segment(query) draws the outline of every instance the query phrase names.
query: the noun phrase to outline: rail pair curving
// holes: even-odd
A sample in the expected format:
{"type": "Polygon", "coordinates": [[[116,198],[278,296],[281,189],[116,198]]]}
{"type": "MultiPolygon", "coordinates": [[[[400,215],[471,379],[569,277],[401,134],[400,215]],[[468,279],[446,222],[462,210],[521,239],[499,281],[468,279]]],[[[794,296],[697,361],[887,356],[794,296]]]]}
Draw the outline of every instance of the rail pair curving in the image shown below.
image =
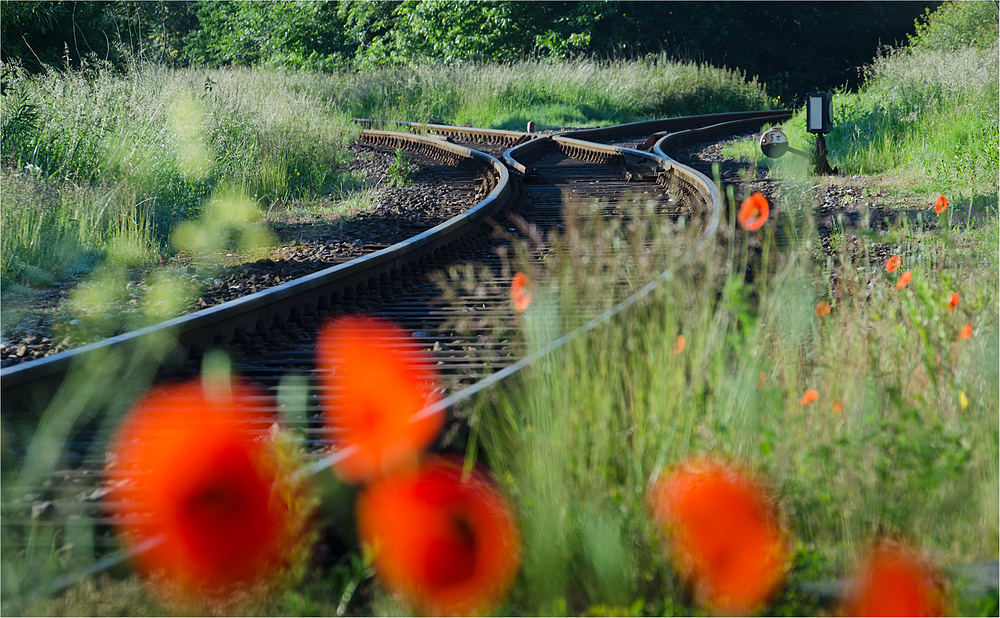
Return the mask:
{"type": "MultiPolygon", "coordinates": [[[[251,338],[267,338],[270,333],[291,327],[310,327],[330,315],[352,306],[352,300],[377,291],[416,270],[436,253],[458,252],[470,234],[484,234],[487,222],[512,205],[519,192],[518,184],[536,178],[532,163],[553,150],[583,160],[623,166],[626,173],[655,176],[657,182],[695,202],[695,209],[703,212],[705,235],[710,238],[716,233],[724,207],[720,192],[711,179],[669,157],[680,146],[786,120],[790,111],[710,115],[636,123],[543,136],[524,133],[432,125],[395,123],[408,133],[365,130],[361,139],[373,144],[419,152],[454,165],[468,166],[487,179],[489,195],[473,208],[432,229],[380,251],[249,296],[150,327],[0,372],[5,417],[17,410],[17,401],[29,390],[45,389],[61,381],[71,364],[87,362],[99,350],[130,350],[141,346],[152,334],[172,331],[176,338],[175,359],[195,358],[211,345],[244,344],[251,338]],[[503,150],[500,159],[463,146],[461,142],[491,144],[503,150]]],[[[665,272],[620,304],[535,353],[458,392],[449,395],[422,413],[452,408],[517,373],[531,363],[641,302],[654,290],[665,272]]],[[[104,558],[83,572],[61,578],[48,587],[49,592],[71,585],[80,577],[110,568],[128,557],[125,553],[104,558]]],[[[803,590],[832,600],[840,593],[841,581],[802,585],[803,590]]],[[[302,473],[315,475],[328,469],[334,456],[310,464],[302,473]]],[[[995,587],[995,563],[969,566],[990,571],[983,579],[995,587]]]]}
{"type": "MultiPolygon", "coordinates": [[[[385,249],[242,298],[50,357],[0,371],[4,419],[28,425],[37,416],[20,403],[30,401],[36,405],[54,392],[73,365],[100,362],[108,353],[127,357],[167,334],[176,342],[169,356],[175,364],[198,358],[211,347],[248,346],[252,341],[277,337],[286,329],[312,328],[329,316],[351,311],[360,298],[389,292],[394,283],[420,271],[425,264],[443,255],[459,255],[471,236],[490,233],[490,222],[516,203],[522,184],[536,178],[533,163],[554,150],[581,160],[622,167],[626,173],[654,176],[657,182],[692,201],[692,210],[705,213],[705,236],[714,236],[723,208],[721,194],[710,179],[668,157],[672,136],[707,124],[721,131],[774,121],[774,114],[760,116],[745,113],[668,120],[592,130],[581,136],[590,139],[613,140],[641,136],[653,129],[672,132],[658,139],[653,152],[584,140],[569,134],[545,136],[516,132],[427,125],[406,125],[408,133],[364,130],[362,140],[386,148],[401,148],[470,169],[485,178],[489,195],[467,211],[433,228],[385,249]],[[462,142],[493,144],[503,150],[500,159],[462,145],[462,142]]],[[[657,286],[656,279],[632,297],[540,351],[438,402],[433,409],[449,409],[513,375],[531,363],[639,302],[657,286]]],[[[87,572],[95,572],[126,559],[124,553],[95,563],[87,572]]],[[[329,468],[331,457],[311,464],[303,473],[316,474],[329,468]]],[[[56,589],[73,583],[75,576],[56,581],[56,589]]]]}
{"type": "Polygon", "coordinates": [[[436,255],[449,251],[459,253],[469,234],[487,232],[486,222],[511,205],[517,194],[517,181],[507,169],[530,182],[532,161],[554,148],[577,158],[608,163],[619,162],[625,167],[655,173],[659,182],[678,187],[697,202],[695,209],[707,213],[706,234],[714,234],[722,209],[721,195],[710,178],[669,158],[669,144],[687,137],[692,126],[720,132],[788,117],[790,112],[741,112],[652,121],[546,136],[518,132],[397,122],[396,126],[408,128],[408,133],[364,130],[361,138],[369,143],[419,152],[454,165],[470,167],[486,177],[490,191],[486,198],[469,210],[425,232],[377,252],[235,300],[44,358],[0,370],[0,406],[6,419],[29,414],[27,402],[36,410],[49,400],[74,364],[86,364],[108,352],[125,355],[141,350],[153,338],[170,333],[177,343],[166,356],[167,364],[177,364],[200,356],[210,348],[266,341],[286,329],[309,328],[330,315],[350,308],[354,299],[377,292],[406,277],[436,255]],[[652,153],[630,148],[602,144],[584,140],[613,140],[683,129],[663,136],[652,153]],[[460,140],[504,146],[503,163],[495,157],[461,145],[460,140]]]}

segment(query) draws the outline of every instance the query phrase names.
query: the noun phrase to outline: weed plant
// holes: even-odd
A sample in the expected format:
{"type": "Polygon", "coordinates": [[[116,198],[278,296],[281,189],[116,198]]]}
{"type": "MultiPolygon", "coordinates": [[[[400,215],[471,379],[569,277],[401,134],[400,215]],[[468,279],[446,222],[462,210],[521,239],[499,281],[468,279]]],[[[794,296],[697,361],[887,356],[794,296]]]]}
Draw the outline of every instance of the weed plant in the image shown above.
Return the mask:
{"type": "Polygon", "coordinates": [[[402,149],[400,148],[395,151],[394,159],[387,171],[387,181],[390,186],[404,186],[412,182],[414,174],[414,168],[411,161],[411,157],[402,149]]]}

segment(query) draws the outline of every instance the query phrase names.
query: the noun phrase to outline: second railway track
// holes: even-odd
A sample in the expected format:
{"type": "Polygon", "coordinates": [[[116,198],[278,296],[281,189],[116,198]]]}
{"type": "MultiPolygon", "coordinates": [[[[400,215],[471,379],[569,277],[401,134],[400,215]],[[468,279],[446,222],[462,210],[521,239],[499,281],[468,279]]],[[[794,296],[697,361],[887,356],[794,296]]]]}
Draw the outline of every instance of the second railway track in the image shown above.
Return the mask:
{"type": "MultiPolygon", "coordinates": [[[[703,175],[668,158],[671,147],[694,135],[701,141],[788,118],[788,112],[722,114],[651,122],[551,136],[428,125],[407,125],[401,127],[424,135],[366,130],[362,139],[376,149],[403,149],[462,169],[486,197],[472,208],[426,232],[354,260],[160,325],[2,371],[4,432],[27,436],[72,366],[98,363],[112,355],[140,355],[149,341],[169,328],[173,342],[160,352],[167,361],[160,377],[175,378],[196,374],[204,353],[214,347],[228,350],[234,359],[233,372],[275,394],[289,376],[297,376],[309,406],[300,426],[317,458],[330,449],[318,424],[320,395],[314,360],[315,335],[320,324],[336,315],[358,313],[382,316],[400,325],[430,355],[447,395],[479,382],[520,359],[524,351],[518,343],[491,341],[486,335],[487,324],[517,320],[508,298],[510,271],[505,271],[498,251],[519,233],[508,217],[514,212],[543,233],[561,228],[567,200],[601,202],[605,216],[618,214],[624,201],[637,198],[654,202],[660,215],[700,219],[708,232],[713,233],[723,206],[718,189],[703,175]],[[427,276],[455,264],[473,263],[492,271],[494,285],[447,304],[439,299],[443,290],[427,276]],[[474,315],[480,325],[460,333],[453,327],[457,319],[474,315]],[[636,146],[652,147],[653,152],[640,151],[636,146]],[[498,225],[506,234],[494,234],[498,225]]],[[[99,502],[108,424],[98,420],[107,402],[98,397],[75,428],[66,432],[70,443],[55,466],[56,473],[17,489],[18,499],[2,506],[8,524],[24,523],[24,530],[46,528],[51,539],[59,538],[73,517],[94,523],[91,542],[100,555],[118,547],[99,502]]],[[[260,402],[262,420],[274,418],[268,402],[260,402]]],[[[263,422],[252,431],[266,431],[269,423],[263,422]]]]}

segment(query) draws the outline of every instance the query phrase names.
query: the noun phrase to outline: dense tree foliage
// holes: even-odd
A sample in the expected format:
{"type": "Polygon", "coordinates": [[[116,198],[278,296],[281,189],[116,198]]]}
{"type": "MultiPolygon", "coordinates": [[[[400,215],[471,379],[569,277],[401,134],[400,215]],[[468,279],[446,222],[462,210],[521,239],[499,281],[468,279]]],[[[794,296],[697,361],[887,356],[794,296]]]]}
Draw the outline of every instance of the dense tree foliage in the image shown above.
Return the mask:
{"type": "Polygon", "coordinates": [[[6,62],[15,57],[29,70],[38,71],[44,65],[76,64],[84,56],[92,56],[111,61],[119,60],[122,47],[145,40],[144,27],[149,23],[137,10],[135,3],[108,3],[98,2],[30,0],[23,2],[0,2],[0,60],[6,62]]]}
{"type": "Polygon", "coordinates": [[[939,10],[932,12],[927,9],[923,18],[917,25],[917,32],[911,38],[911,46],[917,49],[941,50],[952,51],[967,47],[986,49],[995,44],[1000,36],[1000,0],[980,0],[972,2],[954,2],[943,5],[939,10]]]}
{"type": "MultiPolygon", "coordinates": [[[[882,45],[905,42],[915,31],[915,20],[940,4],[936,1],[902,2],[602,2],[467,2],[451,0],[423,0],[352,2],[297,0],[286,2],[172,2],[161,0],[154,2],[3,2],[2,7],[2,59],[19,58],[30,69],[39,70],[41,62],[55,65],[91,54],[115,59],[118,45],[150,60],[182,65],[269,65],[304,68],[368,67],[424,61],[499,61],[534,56],[632,58],[664,52],[669,56],[736,68],[767,83],[771,93],[789,98],[813,89],[858,85],[858,67],[871,61],[882,45]]],[[[976,5],[996,5],[992,0],[976,5]]]]}

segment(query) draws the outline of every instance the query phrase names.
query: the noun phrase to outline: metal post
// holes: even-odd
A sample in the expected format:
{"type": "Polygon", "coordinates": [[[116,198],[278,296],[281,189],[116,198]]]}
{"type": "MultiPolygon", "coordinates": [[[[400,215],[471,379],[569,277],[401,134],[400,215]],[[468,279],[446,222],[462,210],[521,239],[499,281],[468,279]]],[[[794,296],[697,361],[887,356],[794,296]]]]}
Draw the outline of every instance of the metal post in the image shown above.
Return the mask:
{"type": "Polygon", "coordinates": [[[814,154],[813,158],[814,174],[839,174],[838,168],[831,168],[828,161],[827,156],[828,152],[826,146],[824,133],[816,133],[814,154]]]}

